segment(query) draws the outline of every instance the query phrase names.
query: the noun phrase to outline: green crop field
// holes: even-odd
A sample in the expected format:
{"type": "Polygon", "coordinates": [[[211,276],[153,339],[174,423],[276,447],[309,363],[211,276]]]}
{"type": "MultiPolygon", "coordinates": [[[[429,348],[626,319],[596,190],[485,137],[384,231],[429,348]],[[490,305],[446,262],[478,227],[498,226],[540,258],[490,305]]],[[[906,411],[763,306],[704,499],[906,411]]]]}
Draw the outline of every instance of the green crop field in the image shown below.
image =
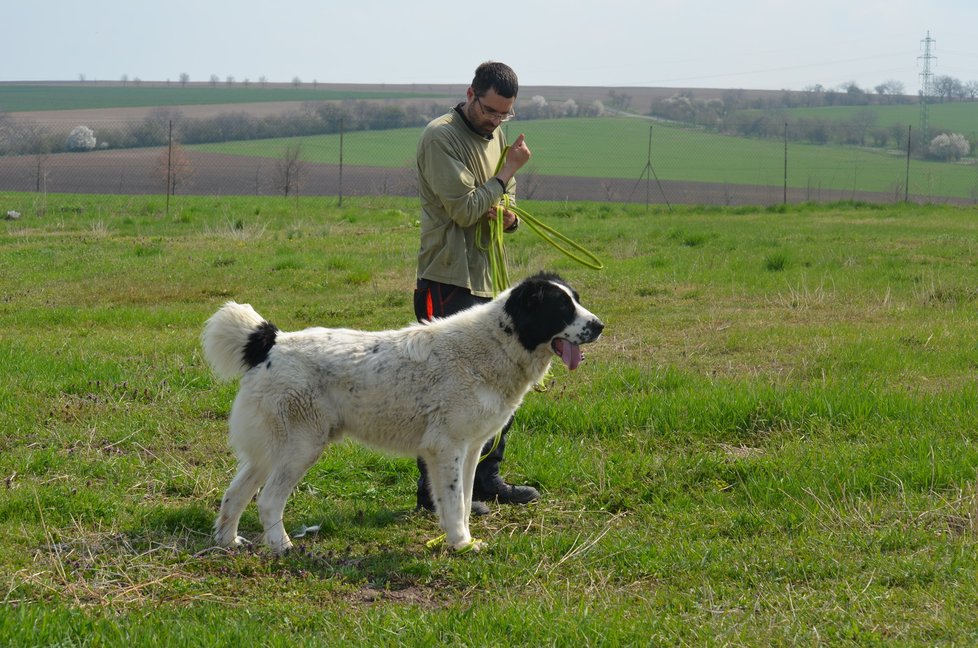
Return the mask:
{"type": "Polygon", "coordinates": [[[241,83],[234,87],[218,84],[214,87],[197,85],[183,87],[175,83],[171,86],[100,86],[94,83],[75,85],[32,85],[0,84],[0,112],[96,109],[107,109],[123,107],[145,107],[220,104],[235,104],[292,101],[323,101],[355,99],[400,99],[442,96],[430,93],[385,92],[364,90],[348,91],[310,87],[308,83],[300,87],[261,87],[258,83],[245,88],[241,83]]]}
{"type": "MultiPolygon", "coordinates": [[[[790,208],[643,208],[629,205],[523,202],[526,209],[602,257],[604,271],[582,269],[523,229],[506,240],[513,278],[545,268],[561,271],[608,327],[576,373],[555,367],[548,391],[530,394],[517,415],[504,466],[507,477],[539,486],[543,501],[527,507],[497,507],[472,525],[489,546],[482,554],[455,555],[424,546],[437,533],[434,517],[413,512],[416,471],[412,458],[393,458],[347,443],[331,448],[300,484],[284,513],[288,530],[319,526],[283,558],[256,547],[231,552],[212,547],[211,525],[235,465],[226,443],[226,422],[236,385],[217,383],[201,359],[199,336],[204,321],[227,299],[248,302],[285,330],[317,325],[379,329],[409,324],[419,217],[413,199],[311,199],[174,197],[167,216],[160,198],[0,193],[0,206],[21,212],[21,220],[0,222],[0,644],[5,646],[664,645],[974,645],[978,640],[978,338],[978,222],[973,208],[841,204],[790,208]]],[[[257,541],[260,528],[253,505],[243,519],[242,534],[257,541]]]]}
{"type": "MultiPolygon", "coordinates": [[[[841,121],[855,121],[861,113],[871,113],[875,115],[875,125],[884,127],[895,124],[902,126],[912,125],[915,130],[919,127],[921,109],[919,105],[907,105],[853,106],[840,106],[813,108],[797,108],[785,111],[785,115],[792,119],[799,117],[809,117],[841,121]]],[[[978,101],[934,103],[928,106],[930,127],[963,134],[973,138],[978,131],[978,101]]]]}
{"type": "MultiPolygon", "coordinates": [[[[774,140],[746,139],[628,118],[593,118],[514,122],[506,125],[510,140],[523,132],[534,155],[527,170],[542,175],[639,179],[649,159],[650,127],[652,139],[651,163],[658,179],[734,184],[783,185],[785,170],[785,150],[783,142],[774,140]]],[[[788,186],[813,190],[829,189],[891,193],[902,198],[907,175],[906,155],[881,150],[789,143],[788,186]]],[[[360,131],[344,134],[344,164],[389,167],[412,166],[419,128],[384,131],[360,131]]],[[[910,169],[910,193],[925,196],[952,196],[973,200],[978,194],[978,166],[913,160],[910,169]]],[[[317,163],[337,164],[340,159],[340,135],[274,139],[191,146],[198,150],[236,155],[278,158],[287,146],[301,143],[304,160],[317,163]]]]}

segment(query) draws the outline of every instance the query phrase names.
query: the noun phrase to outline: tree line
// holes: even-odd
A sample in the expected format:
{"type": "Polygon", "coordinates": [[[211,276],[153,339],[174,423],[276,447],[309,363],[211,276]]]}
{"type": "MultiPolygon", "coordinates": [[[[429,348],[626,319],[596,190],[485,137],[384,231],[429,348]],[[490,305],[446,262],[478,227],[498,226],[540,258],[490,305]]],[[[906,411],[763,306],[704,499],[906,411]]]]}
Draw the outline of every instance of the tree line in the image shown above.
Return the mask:
{"type": "MultiPolygon", "coordinates": [[[[820,86],[813,86],[801,92],[786,91],[779,96],[751,96],[743,90],[727,90],[719,98],[699,99],[689,90],[653,101],[647,114],[660,119],[704,128],[733,136],[752,138],[775,138],[815,144],[829,144],[891,148],[905,148],[908,143],[908,124],[881,124],[875,105],[910,104],[916,99],[903,93],[903,85],[892,81],[876,86],[875,94],[863,90],[853,83],[845,84],[837,90],[826,90],[820,86]],[[791,115],[790,108],[823,106],[863,106],[849,120],[791,115]]],[[[936,95],[929,100],[941,102],[978,100],[978,81],[964,83],[952,77],[937,77],[933,86],[936,95]]],[[[956,134],[935,131],[927,133],[916,133],[910,143],[914,152],[923,155],[933,155],[932,139],[939,135],[956,136],[957,150],[962,150],[961,140],[967,141],[970,151],[978,148],[978,133],[956,134]]]]}

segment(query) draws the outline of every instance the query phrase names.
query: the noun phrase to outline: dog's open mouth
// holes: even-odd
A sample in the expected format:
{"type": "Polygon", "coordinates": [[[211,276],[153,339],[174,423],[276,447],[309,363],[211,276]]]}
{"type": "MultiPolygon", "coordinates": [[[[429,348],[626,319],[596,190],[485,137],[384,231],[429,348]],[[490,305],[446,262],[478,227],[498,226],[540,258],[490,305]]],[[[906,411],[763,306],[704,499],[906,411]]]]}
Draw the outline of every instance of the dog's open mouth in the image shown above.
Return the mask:
{"type": "Polygon", "coordinates": [[[579,345],[562,338],[556,338],[551,342],[551,346],[555,354],[560,357],[569,370],[575,370],[581,363],[583,356],[579,345]]]}

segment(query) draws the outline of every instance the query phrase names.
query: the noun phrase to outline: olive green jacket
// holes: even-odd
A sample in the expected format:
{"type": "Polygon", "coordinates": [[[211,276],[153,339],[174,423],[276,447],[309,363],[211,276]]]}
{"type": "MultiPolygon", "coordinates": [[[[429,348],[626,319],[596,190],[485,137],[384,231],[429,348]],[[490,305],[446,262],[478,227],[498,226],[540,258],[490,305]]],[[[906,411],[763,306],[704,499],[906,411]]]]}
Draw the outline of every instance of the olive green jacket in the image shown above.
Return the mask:
{"type": "MultiPolygon", "coordinates": [[[[493,293],[487,253],[484,249],[489,241],[489,222],[482,217],[503,197],[503,186],[493,175],[506,144],[504,131],[497,128],[490,140],[470,128],[458,110],[453,110],[427,124],[417,146],[417,170],[421,205],[420,246],[418,257],[418,278],[464,287],[477,296],[491,297],[493,293]]],[[[515,193],[515,180],[511,180],[507,188],[512,198],[515,193]]]]}

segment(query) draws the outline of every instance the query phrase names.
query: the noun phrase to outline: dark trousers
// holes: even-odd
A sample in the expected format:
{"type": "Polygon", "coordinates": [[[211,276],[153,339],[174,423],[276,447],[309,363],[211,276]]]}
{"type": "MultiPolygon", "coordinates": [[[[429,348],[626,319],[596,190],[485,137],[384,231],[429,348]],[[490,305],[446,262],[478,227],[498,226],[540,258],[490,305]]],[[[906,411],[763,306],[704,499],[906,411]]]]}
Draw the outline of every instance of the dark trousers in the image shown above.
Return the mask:
{"type": "MultiPolygon", "coordinates": [[[[414,298],[415,313],[419,322],[449,316],[476,305],[489,302],[491,298],[475,296],[466,288],[418,278],[414,298]]],[[[489,440],[482,450],[482,458],[477,466],[475,482],[477,491],[484,482],[488,486],[499,472],[499,464],[503,458],[507,433],[513,421],[512,417],[503,428],[498,444],[494,449],[495,438],[489,440]]],[[[427,471],[424,463],[419,457],[417,460],[422,482],[427,482],[427,471]]]]}

